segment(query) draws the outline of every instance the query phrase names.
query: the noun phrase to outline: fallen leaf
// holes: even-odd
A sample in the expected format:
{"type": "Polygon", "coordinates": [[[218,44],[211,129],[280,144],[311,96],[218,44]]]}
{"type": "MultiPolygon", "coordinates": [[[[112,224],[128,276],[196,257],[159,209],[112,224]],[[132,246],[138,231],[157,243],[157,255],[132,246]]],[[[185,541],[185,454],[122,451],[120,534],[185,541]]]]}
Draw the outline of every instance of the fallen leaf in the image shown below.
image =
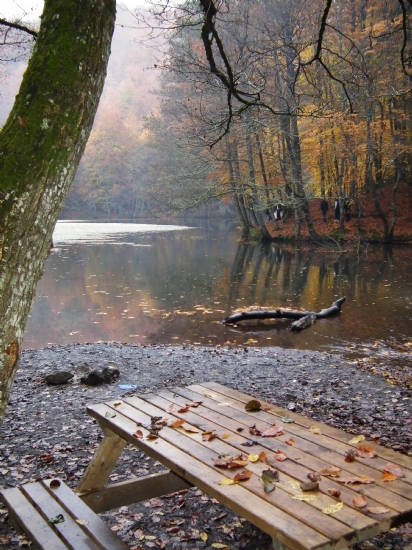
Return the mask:
{"type": "Polygon", "coordinates": [[[258,461],[259,459],[259,455],[251,454],[249,454],[248,457],[249,462],[254,463],[258,461]]]}
{"type": "Polygon", "coordinates": [[[189,410],[189,406],[185,406],[187,407],[183,407],[177,410],[179,411],[176,412],[180,413],[183,413],[188,411],[189,410]]]}
{"type": "Polygon", "coordinates": [[[331,496],[338,498],[340,497],[341,491],[337,489],[333,488],[328,488],[328,491],[331,496]]]}
{"type": "Polygon", "coordinates": [[[375,450],[371,447],[363,445],[358,445],[355,452],[358,457],[365,458],[373,458],[377,457],[377,454],[375,450]]]}
{"type": "Polygon", "coordinates": [[[201,402],[203,401],[193,401],[191,402],[186,402],[186,406],[196,408],[203,403],[201,402]]]}
{"type": "Polygon", "coordinates": [[[208,538],[208,536],[206,532],[201,532],[199,535],[200,539],[204,542],[206,542],[208,538]]]}
{"type": "Polygon", "coordinates": [[[242,454],[235,456],[228,456],[223,458],[213,459],[212,460],[217,467],[229,468],[236,468],[243,467],[247,465],[247,457],[242,454]]]}
{"type": "Polygon", "coordinates": [[[260,462],[265,463],[266,463],[266,461],[267,457],[265,452],[263,451],[259,453],[258,457],[260,461],[260,462]]]}
{"type": "Polygon", "coordinates": [[[60,480],[56,479],[54,479],[50,482],[49,486],[52,488],[56,488],[60,486],[61,484],[60,480]]]}
{"type": "Polygon", "coordinates": [[[250,479],[251,475],[252,477],[252,472],[251,472],[247,470],[243,470],[242,472],[238,472],[234,477],[233,480],[236,481],[244,481],[250,479]]]}
{"type": "Polygon", "coordinates": [[[240,444],[240,445],[244,446],[249,447],[256,445],[260,445],[259,444],[258,442],[254,440],[249,440],[251,441],[246,441],[240,444]]]}
{"type": "Polygon", "coordinates": [[[63,514],[59,514],[54,517],[49,518],[49,520],[48,521],[53,524],[56,524],[61,523],[65,521],[63,514]]]}
{"type": "Polygon", "coordinates": [[[294,445],[295,442],[293,438],[290,438],[285,441],[286,444],[291,446],[294,445]]]}
{"type": "Polygon", "coordinates": [[[381,481],[388,482],[393,481],[399,478],[395,475],[390,473],[383,473],[380,479],[381,481]]]}
{"type": "Polygon", "coordinates": [[[261,432],[262,437],[272,437],[276,436],[284,434],[283,433],[283,429],[282,427],[278,427],[273,424],[261,432]]]}
{"type": "Polygon", "coordinates": [[[89,522],[87,520],[77,519],[76,518],[76,522],[80,525],[88,525],[89,522]]]}
{"type": "Polygon", "coordinates": [[[365,439],[364,435],[358,435],[360,436],[356,436],[351,439],[350,439],[348,443],[351,444],[355,445],[365,440],[365,439]]]}
{"type": "Polygon", "coordinates": [[[382,469],[383,472],[392,474],[398,477],[398,478],[402,478],[406,476],[405,475],[402,469],[397,465],[393,463],[387,463],[382,469]]]}
{"type": "Polygon", "coordinates": [[[288,416],[283,416],[285,417],[281,417],[281,421],[285,423],[294,423],[294,420],[288,416]]]}
{"type": "Polygon", "coordinates": [[[133,435],[138,438],[141,439],[143,438],[143,432],[141,430],[137,430],[133,435]]]}
{"type": "Polygon", "coordinates": [[[262,407],[261,403],[257,400],[250,400],[245,406],[245,410],[248,411],[259,411],[263,408],[262,407]]]}
{"type": "Polygon", "coordinates": [[[363,495],[358,495],[354,497],[353,496],[352,502],[354,506],[358,508],[362,508],[366,506],[367,502],[367,500],[365,496],[363,495]]]}
{"type": "Polygon", "coordinates": [[[342,470],[334,466],[328,466],[326,467],[325,467],[320,470],[320,474],[325,476],[338,477],[342,470]]]}
{"type": "Polygon", "coordinates": [[[355,450],[352,449],[345,452],[345,462],[349,463],[355,461],[355,450]]]}
{"type": "Polygon", "coordinates": [[[390,510],[382,506],[374,506],[376,507],[371,507],[367,509],[368,512],[374,514],[385,514],[390,512],[390,510]]]}
{"type": "Polygon", "coordinates": [[[311,481],[307,482],[304,482],[300,483],[300,489],[303,491],[309,491],[314,490],[319,488],[319,483],[316,481],[311,481]]]}
{"type": "Polygon", "coordinates": [[[116,416],[116,414],[111,411],[107,411],[105,414],[105,417],[110,419],[111,418],[117,417],[116,416]]]}
{"type": "Polygon", "coordinates": [[[322,433],[321,429],[313,425],[309,427],[309,431],[313,434],[317,435],[321,435],[322,433]]]}
{"type": "Polygon", "coordinates": [[[199,430],[195,428],[188,426],[183,426],[183,429],[188,433],[199,433],[199,430]]]}
{"type": "Polygon", "coordinates": [[[337,482],[345,484],[369,484],[374,483],[374,480],[369,478],[363,477],[358,477],[354,476],[352,477],[347,476],[349,477],[343,477],[337,478],[337,482]]]}
{"type": "Polygon", "coordinates": [[[227,439],[229,438],[229,434],[227,433],[223,433],[225,434],[222,434],[221,438],[223,439],[227,439]]]}
{"type": "Polygon", "coordinates": [[[307,477],[310,481],[315,482],[317,482],[321,480],[321,477],[319,473],[317,472],[309,472],[307,475],[307,477]]]}
{"type": "Polygon", "coordinates": [[[113,403],[114,407],[117,407],[121,405],[122,403],[122,401],[117,401],[113,403]]]}
{"type": "Polygon", "coordinates": [[[305,494],[299,494],[297,495],[293,495],[292,498],[298,500],[308,502],[310,502],[318,499],[317,498],[315,495],[305,494]]]}
{"type": "Polygon", "coordinates": [[[24,126],[25,124],[24,119],[22,117],[18,116],[17,119],[18,117],[18,123],[20,126],[24,126]]]}
{"type": "Polygon", "coordinates": [[[213,542],[211,546],[215,548],[218,548],[222,550],[230,550],[230,547],[225,544],[220,543],[216,542],[213,542]]]}
{"type": "Polygon", "coordinates": [[[238,482],[232,479],[228,478],[223,478],[217,483],[220,485],[233,485],[238,483],[238,482]]]}
{"type": "Polygon", "coordinates": [[[143,502],[143,506],[150,508],[162,507],[164,505],[164,501],[159,498],[155,497],[156,498],[153,498],[143,502]]]}
{"type": "Polygon", "coordinates": [[[215,395],[207,393],[206,393],[202,395],[206,396],[205,397],[213,399],[215,398],[215,395]]]}
{"type": "Polygon", "coordinates": [[[214,431],[213,431],[202,432],[202,441],[211,441],[218,436],[217,435],[214,431]]]}
{"type": "Polygon", "coordinates": [[[262,472],[261,477],[262,481],[264,485],[264,490],[267,494],[275,490],[275,486],[273,484],[274,482],[278,482],[279,480],[279,472],[275,470],[267,469],[262,472]]]}
{"type": "Polygon", "coordinates": [[[253,424],[253,425],[249,427],[249,433],[252,435],[258,435],[258,436],[262,435],[262,434],[261,430],[257,429],[255,424],[253,424]]]}
{"type": "Polygon", "coordinates": [[[289,484],[292,489],[299,490],[300,488],[300,483],[298,481],[294,480],[289,480],[289,484]]]}
{"type": "Polygon", "coordinates": [[[149,433],[146,437],[146,440],[153,440],[158,438],[158,435],[157,435],[153,433],[149,433]]]}
{"type": "Polygon", "coordinates": [[[322,510],[323,513],[329,515],[333,514],[337,512],[343,507],[343,503],[341,502],[339,502],[335,504],[331,504],[324,508],[322,510]]]}
{"type": "Polygon", "coordinates": [[[170,404],[168,408],[167,407],[166,412],[171,413],[172,413],[175,405],[173,404],[174,403],[170,404]]]}
{"type": "Polygon", "coordinates": [[[169,427],[175,428],[180,427],[185,423],[185,420],[183,419],[177,419],[173,421],[169,424],[169,427]]]}
{"type": "Polygon", "coordinates": [[[280,451],[276,451],[274,455],[275,460],[282,462],[286,460],[288,458],[286,454],[280,451]]]}

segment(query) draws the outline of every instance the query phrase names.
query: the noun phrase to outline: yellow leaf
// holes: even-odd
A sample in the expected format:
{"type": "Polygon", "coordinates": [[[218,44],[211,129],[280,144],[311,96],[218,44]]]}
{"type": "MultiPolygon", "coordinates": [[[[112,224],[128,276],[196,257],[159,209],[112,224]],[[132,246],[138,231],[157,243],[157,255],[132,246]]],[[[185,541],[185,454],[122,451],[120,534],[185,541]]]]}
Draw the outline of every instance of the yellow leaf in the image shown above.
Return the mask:
{"type": "Polygon", "coordinates": [[[303,494],[300,494],[292,496],[292,498],[298,500],[308,502],[312,501],[317,500],[317,497],[315,495],[303,494]]]}
{"type": "Polygon", "coordinates": [[[252,463],[254,463],[258,461],[259,459],[259,455],[251,454],[248,455],[248,460],[252,463]]]}
{"type": "Polygon", "coordinates": [[[204,542],[206,542],[208,538],[208,537],[207,533],[203,532],[202,531],[199,535],[201,540],[204,542]]]}
{"type": "Polygon", "coordinates": [[[299,482],[294,480],[291,480],[288,482],[291,487],[291,488],[300,490],[300,484],[299,482]]]}
{"type": "Polygon", "coordinates": [[[211,544],[212,547],[217,548],[224,550],[230,550],[230,547],[225,544],[220,543],[216,542],[211,544]]]}
{"type": "Polygon", "coordinates": [[[238,483],[238,482],[232,479],[228,478],[223,478],[217,483],[220,485],[233,485],[238,483]]]}
{"type": "Polygon", "coordinates": [[[118,407],[119,406],[122,404],[122,401],[117,401],[115,402],[114,403],[114,407],[118,407]]]}
{"type": "Polygon", "coordinates": [[[360,443],[360,442],[365,440],[365,437],[363,435],[359,435],[352,438],[348,443],[354,445],[360,443]]]}
{"type": "Polygon", "coordinates": [[[87,525],[89,522],[86,520],[76,519],[76,522],[80,525],[87,525]]]}
{"type": "Polygon", "coordinates": [[[333,514],[337,512],[343,507],[343,503],[341,502],[339,502],[335,504],[331,504],[324,508],[322,510],[323,513],[329,515],[333,514]]]}
{"type": "Polygon", "coordinates": [[[321,435],[322,433],[322,431],[317,427],[312,425],[312,426],[309,427],[309,431],[313,434],[317,435],[321,435]]]}
{"type": "Polygon", "coordinates": [[[229,438],[229,434],[228,433],[224,433],[223,435],[222,433],[222,439],[226,439],[229,438]]]}

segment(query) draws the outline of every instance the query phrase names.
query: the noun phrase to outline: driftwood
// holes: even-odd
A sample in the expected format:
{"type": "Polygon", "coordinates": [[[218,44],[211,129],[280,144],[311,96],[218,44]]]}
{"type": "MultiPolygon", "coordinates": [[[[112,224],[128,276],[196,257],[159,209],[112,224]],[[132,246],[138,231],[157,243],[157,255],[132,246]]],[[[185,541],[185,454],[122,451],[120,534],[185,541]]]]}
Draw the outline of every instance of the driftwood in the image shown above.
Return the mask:
{"type": "Polygon", "coordinates": [[[345,301],[345,296],[335,301],[329,308],[323,309],[318,313],[310,311],[301,311],[285,309],[265,310],[258,310],[236,313],[227,317],[223,322],[223,324],[236,324],[245,320],[256,320],[284,318],[298,320],[309,316],[307,327],[313,322],[311,316],[315,316],[316,319],[325,318],[341,312],[341,306],[345,301]]]}
{"type": "Polygon", "coordinates": [[[290,327],[290,330],[295,331],[302,330],[310,326],[316,322],[316,315],[314,314],[309,314],[296,321],[293,322],[290,327]]]}

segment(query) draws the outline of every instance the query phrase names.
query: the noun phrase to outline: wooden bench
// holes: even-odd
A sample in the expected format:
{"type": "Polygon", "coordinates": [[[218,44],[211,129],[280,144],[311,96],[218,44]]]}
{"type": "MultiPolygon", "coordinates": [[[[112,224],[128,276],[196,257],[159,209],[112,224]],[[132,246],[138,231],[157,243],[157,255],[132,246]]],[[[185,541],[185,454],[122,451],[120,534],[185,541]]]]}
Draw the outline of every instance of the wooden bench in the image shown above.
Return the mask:
{"type": "MultiPolygon", "coordinates": [[[[352,435],[314,421],[260,400],[263,409],[256,411],[247,411],[244,406],[252,397],[215,383],[207,383],[90,406],[86,411],[98,421],[106,434],[77,488],[78,495],[93,508],[104,502],[103,509],[141,500],[136,491],[141,479],[123,483],[121,487],[105,484],[127,441],[168,467],[172,472],[164,475],[163,489],[187,483],[198,487],[273,537],[275,549],[285,547],[295,550],[337,550],[362,541],[412,519],[412,459],[371,442],[362,442],[377,451],[376,458],[357,458],[351,462],[345,462],[345,453],[358,447],[352,435]],[[221,485],[222,478],[233,478],[237,470],[230,470],[217,466],[213,460],[221,456],[265,452],[271,465],[249,460],[245,469],[252,473],[250,479],[233,485],[221,485]],[[307,475],[332,466],[341,469],[340,477],[322,476],[317,490],[302,492],[299,483],[309,481],[307,475]],[[261,473],[268,468],[280,472],[275,491],[265,492],[261,473]],[[388,461],[403,469],[404,477],[388,482],[381,479],[388,461]],[[265,437],[250,433],[249,427],[255,424],[257,430],[263,430],[274,424],[283,428],[283,434],[276,437],[265,437]],[[167,426],[162,427],[154,439],[149,436],[153,417],[168,417],[167,426]],[[170,422],[179,418],[186,420],[183,427],[171,427],[170,422]],[[274,455],[278,450],[288,456],[283,462],[275,460],[274,455]],[[367,504],[362,508],[355,506],[360,495],[366,497],[367,504]],[[217,437],[202,437],[202,432],[214,432],[217,437]],[[355,483],[358,478],[368,478],[370,483],[355,483]],[[197,406],[186,406],[191,402],[202,402],[197,406]],[[288,416],[293,422],[282,422],[288,416]]],[[[146,498],[162,492],[150,480],[146,480],[146,498]]]]}
{"type": "Polygon", "coordinates": [[[128,548],[92,510],[62,482],[56,487],[50,487],[50,480],[43,481],[24,485],[19,488],[11,488],[3,491],[1,495],[9,510],[9,522],[19,531],[24,531],[37,548],[47,550],[124,550],[128,548]]]}

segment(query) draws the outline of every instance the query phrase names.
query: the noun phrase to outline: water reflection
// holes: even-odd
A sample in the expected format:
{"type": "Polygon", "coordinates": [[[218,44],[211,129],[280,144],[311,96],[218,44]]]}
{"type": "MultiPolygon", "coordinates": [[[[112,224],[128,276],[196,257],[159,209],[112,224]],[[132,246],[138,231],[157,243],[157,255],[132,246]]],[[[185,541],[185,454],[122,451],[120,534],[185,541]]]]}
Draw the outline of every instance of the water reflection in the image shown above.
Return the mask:
{"type": "Polygon", "coordinates": [[[254,344],[262,346],[275,345],[305,349],[322,349],[347,341],[361,342],[394,337],[400,340],[410,338],[412,288],[409,275],[412,262],[412,251],[408,248],[369,247],[360,255],[307,249],[296,249],[268,244],[247,244],[237,242],[237,233],[230,230],[218,233],[205,227],[171,231],[117,233],[114,242],[90,245],[82,243],[63,244],[53,252],[47,261],[27,327],[24,343],[25,348],[77,342],[109,340],[147,343],[254,344]],[[297,334],[287,330],[290,323],[286,321],[252,322],[245,326],[225,327],[218,322],[237,309],[252,307],[288,307],[321,310],[343,295],[347,297],[340,316],[319,321],[310,329],[297,334]],[[119,246],[127,242],[135,246],[119,246]]]}

